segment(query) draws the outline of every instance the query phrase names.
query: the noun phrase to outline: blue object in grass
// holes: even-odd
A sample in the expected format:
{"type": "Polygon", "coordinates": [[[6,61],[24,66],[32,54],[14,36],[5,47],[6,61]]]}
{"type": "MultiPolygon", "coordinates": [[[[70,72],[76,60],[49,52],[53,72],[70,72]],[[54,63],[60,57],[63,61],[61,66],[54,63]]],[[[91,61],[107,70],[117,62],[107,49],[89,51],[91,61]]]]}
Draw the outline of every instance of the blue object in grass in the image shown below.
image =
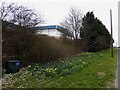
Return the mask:
{"type": "Polygon", "coordinates": [[[20,60],[16,60],[16,66],[19,68],[21,68],[21,64],[20,60]]]}

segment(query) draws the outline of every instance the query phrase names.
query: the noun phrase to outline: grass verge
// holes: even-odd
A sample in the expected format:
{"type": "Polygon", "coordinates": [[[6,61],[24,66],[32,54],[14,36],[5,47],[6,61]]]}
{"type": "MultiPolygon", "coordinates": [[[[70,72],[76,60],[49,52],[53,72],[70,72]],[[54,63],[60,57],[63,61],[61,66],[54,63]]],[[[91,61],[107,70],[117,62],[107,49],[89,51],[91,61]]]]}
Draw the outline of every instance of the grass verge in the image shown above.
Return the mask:
{"type": "Polygon", "coordinates": [[[110,55],[110,51],[109,49],[94,53],[84,53],[70,57],[71,58],[66,58],[63,60],[56,61],[54,62],[41,65],[39,64],[34,64],[27,67],[23,69],[19,72],[18,73],[5,75],[3,78],[3,88],[109,88],[114,88],[115,73],[117,61],[117,49],[114,49],[114,58],[111,58],[110,55]]]}

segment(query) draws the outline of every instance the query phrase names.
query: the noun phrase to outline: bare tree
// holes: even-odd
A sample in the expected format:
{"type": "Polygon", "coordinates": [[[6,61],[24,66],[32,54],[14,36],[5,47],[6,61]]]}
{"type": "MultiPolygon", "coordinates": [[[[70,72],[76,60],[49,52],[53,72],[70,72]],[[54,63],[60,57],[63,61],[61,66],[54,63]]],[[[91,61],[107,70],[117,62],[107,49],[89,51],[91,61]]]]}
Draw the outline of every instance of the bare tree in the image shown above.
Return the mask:
{"type": "Polygon", "coordinates": [[[16,11],[15,8],[16,10],[15,5],[16,4],[12,3],[8,5],[7,3],[3,2],[2,4],[1,2],[0,10],[1,14],[0,12],[0,19],[4,21],[9,21],[7,20],[12,19],[8,17],[12,14],[10,13],[12,13],[16,11]]]}
{"type": "Polygon", "coordinates": [[[35,10],[29,9],[28,8],[23,6],[19,6],[14,3],[10,3],[8,6],[6,3],[2,3],[1,7],[0,8],[1,14],[0,15],[0,19],[2,19],[2,20],[10,22],[18,25],[24,27],[30,28],[36,26],[37,24],[41,24],[45,22],[44,21],[42,17],[42,15],[38,15],[38,14],[33,11],[35,10]]]}
{"type": "Polygon", "coordinates": [[[82,20],[83,12],[82,14],[81,10],[77,10],[76,8],[71,8],[67,18],[62,22],[60,24],[67,29],[73,32],[73,36],[75,36],[72,38],[77,39],[78,39],[80,34],[80,29],[82,24],[82,20]]]}

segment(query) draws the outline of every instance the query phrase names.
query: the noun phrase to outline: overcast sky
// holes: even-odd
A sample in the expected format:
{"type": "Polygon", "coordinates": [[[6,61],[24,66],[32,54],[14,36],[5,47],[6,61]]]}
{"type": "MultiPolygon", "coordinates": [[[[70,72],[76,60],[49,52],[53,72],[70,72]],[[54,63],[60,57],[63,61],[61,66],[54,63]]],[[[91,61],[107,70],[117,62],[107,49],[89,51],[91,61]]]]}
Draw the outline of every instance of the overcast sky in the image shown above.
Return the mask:
{"type": "Polygon", "coordinates": [[[110,9],[112,9],[113,19],[113,37],[115,41],[114,46],[116,46],[118,41],[118,1],[120,0],[26,0],[28,1],[22,0],[0,0],[1,2],[5,1],[3,2],[15,2],[21,5],[26,6],[29,8],[34,9],[35,9],[35,11],[42,14],[46,24],[43,25],[59,25],[60,22],[66,18],[64,17],[67,17],[69,10],[72,7],[74,7],[81,10],[84,14],[84,15],[89,11],[93,11],[96,18],[97,17],[100,21],[104,22],[103,23],[110,32],[110,9]]]}

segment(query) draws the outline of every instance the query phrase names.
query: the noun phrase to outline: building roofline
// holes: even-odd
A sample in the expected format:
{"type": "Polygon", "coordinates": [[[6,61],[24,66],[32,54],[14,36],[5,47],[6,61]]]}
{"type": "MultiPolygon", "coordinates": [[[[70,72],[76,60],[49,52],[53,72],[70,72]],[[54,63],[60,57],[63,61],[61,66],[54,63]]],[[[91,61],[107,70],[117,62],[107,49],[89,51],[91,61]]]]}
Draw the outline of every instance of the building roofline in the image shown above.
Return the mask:
{"type": "Polygon", "coordinates": [[[57,25],[48,25],[46,26],[39,26],[32,28],[35,30],[49,30],[56,29],[62,33],[63,33],[68,36],[73,37],[72,31],[71,33],[68,29],[66,29],[61,26],[57,25]]]}

